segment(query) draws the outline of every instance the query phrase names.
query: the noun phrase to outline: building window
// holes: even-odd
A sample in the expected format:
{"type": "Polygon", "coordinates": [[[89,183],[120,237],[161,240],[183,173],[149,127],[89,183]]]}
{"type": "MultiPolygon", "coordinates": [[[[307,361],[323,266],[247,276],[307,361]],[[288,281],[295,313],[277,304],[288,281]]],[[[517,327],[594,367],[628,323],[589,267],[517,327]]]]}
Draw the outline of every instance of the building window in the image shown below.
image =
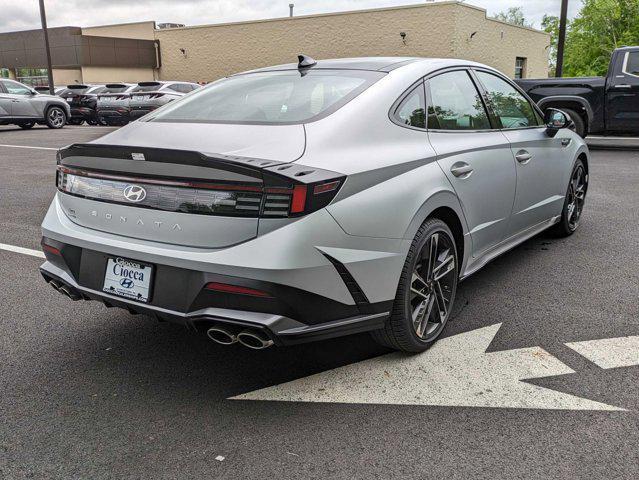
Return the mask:
{"type": "Polygon", "coordinates": [[[525,76],[526,58],[522,57],[516,57],[515,68],[515,78],[518,79],[524,78],[525,76]]]}

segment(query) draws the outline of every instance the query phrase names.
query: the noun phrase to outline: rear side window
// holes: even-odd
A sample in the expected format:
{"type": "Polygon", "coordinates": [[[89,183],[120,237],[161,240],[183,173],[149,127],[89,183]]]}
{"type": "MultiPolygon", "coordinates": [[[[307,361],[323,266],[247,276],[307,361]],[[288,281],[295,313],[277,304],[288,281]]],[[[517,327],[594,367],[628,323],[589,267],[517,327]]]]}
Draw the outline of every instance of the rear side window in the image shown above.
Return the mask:
{"type": "Polygon", "coordinates": [[[488,100],[493,111],[500,121],[503,129],[513,129],[537,126],[541,125],[541,119],[533,107],[527,99],[509,83],[495,75],[481,71],[477,71],[476,73],[486,92],[488,100]]]}
{"type": "Polygon", "coordinates": [[[260,72],[233,76],[214,83],[172,103],[150,118],[150,121],[185,122],[208,122],[266,124],[291,124],[309,121],[321,115],[330,113],[343,105],[380,78],[386,74],[380,72],[345,70],[318,70],[302,71],[295,70],[260,72]]]}
{"type": "Polygon", "coordinates": [[[480,96],[468,73],[464,71],[454,71],[439,75],[430,79],[428,85],[430,89],[431,101],[428,112],[428,125],[429,129],[453,130],[483,130],[492,128],[480,96]]]}
{"type": "Polygon", "coordinates": [[[394,115],[396,121],[401,124],[404,125],[417,128],[425,128],[426,124],[425,119],[425,102],[423,85],[420,84],[403,100],[397,108],[394,115]]]}
{"type": "Polygon", "coordinates": [[[624,67],[623,72],[627,74],[635,76],[639,76],[639,51],[635,51],[631,52],[628,52],[624,67]]]}

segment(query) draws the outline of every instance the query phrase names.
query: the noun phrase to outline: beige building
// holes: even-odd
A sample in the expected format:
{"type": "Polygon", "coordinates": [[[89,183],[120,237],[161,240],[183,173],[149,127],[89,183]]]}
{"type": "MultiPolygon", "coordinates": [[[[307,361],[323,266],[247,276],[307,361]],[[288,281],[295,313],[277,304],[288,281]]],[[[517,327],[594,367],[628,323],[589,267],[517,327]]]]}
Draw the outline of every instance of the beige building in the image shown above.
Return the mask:
{"type": "MultiPolygon", "coordinates": [[[[477,61],[495,67],[511,77],[547,77],[550,36],[538,30],[509,24],[487,17],[485,10],[459,1],[440,1],[414,5],[243,22],[171,28],[157,28],[154,21],[83,28],[65,27],[50,30],[50,37],[58,49],[51,52],[55,58],[53,73],[56,85],[75,83],[136,82],[156,79],[207,82],[238,72],[270,65],[293,62],[300,52],[318,59],[364,56],[410,56],[459,58],[477,61]]],[[[43,49],[39,39],[40,31],[0,34],[0,68],[9,67],[10,74],[20,67],[42,67],[43,49]],[[37,56],[39,65],[25,65],[37,56]]]]}
{"type": "Polygon", "coordinates": [[[461,58],[477,61],[490,65],[514,78],[519,71],[523,77],[547,77],[549,35],[534,29],[516,26],[488,18],[485,10],[455,0],[415,5],[235,23],[207,25],[156,30],[155,37],[160,42],[161,58],[160,78],[174,80],[209,81],[240,71],[276,64],[293,62],[300,51],[317,59],[363,56],[411,56],[461,58]]]}

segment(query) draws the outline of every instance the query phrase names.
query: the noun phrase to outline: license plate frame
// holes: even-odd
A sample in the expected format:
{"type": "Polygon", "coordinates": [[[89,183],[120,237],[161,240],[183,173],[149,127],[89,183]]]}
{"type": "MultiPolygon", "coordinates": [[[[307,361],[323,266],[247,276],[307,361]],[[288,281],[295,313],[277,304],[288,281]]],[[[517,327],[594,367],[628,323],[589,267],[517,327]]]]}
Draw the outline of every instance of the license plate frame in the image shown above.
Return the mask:
{"type": "Polygon", "coordinates": [[[152,289],[155,270],[154,265],[136,260],[120,257],[107,257],[104,275],[104,281],[102,291],[112,295],[146,304],[152,299],[152,289]],[[139,278],[139,273],[143,273],[143,278],[139,278]],[[137,271],[138,275],[134,275],[137,271]],[[121,267],[116,269],[117,266],[121,267]]]}

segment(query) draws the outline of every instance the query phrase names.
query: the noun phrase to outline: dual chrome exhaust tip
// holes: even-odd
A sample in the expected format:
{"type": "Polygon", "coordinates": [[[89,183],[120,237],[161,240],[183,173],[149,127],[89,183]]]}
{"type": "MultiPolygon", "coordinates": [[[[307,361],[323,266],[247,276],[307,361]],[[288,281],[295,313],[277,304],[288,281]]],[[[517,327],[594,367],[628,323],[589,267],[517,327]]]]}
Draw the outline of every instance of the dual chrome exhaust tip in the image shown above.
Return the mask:
{"type": "Polygon", "coordinates": [[[273,341],[260,332],[249,330],[243,330],[236,334],[224,327],[218,326],[212,326],[207,331],[207,336],[213,341],[219,344],[226,345],[231,345],[235,343],[239,343],[245,347],[257,350],[261,350],[269,347],[273,345],[273,341]]]}
{"type": "Polygon", "coordinates": [[[50,280],[48,283],[57,291],[61,293],[69,298],[74,301],[82,300],[82,296],[71,288],[64,284],[55,280],[50,280]]]}

